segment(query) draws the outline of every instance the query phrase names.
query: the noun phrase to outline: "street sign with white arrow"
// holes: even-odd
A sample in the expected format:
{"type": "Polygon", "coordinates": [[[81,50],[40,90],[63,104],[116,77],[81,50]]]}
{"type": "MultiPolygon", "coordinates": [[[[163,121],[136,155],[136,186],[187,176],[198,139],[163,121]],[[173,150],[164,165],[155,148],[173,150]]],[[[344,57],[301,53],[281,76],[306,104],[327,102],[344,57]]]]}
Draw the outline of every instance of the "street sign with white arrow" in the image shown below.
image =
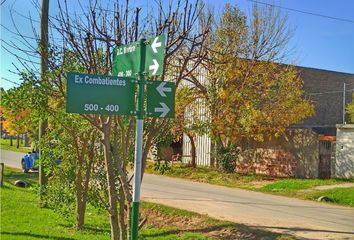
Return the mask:
{"type": "Polygon", "coordinates": [[[147,81],[147,111],[148,117],[161,117],[172,118],[174,117],[175,97],[175,84],[171,82],[161,81],[147,81]]]}
{"type": "Polygon", "coordinates": [[[153,38],[147,40],[146,51],[145,70],[148,74],[148,76],[155,76],[163,74],[164,60],[165,38],[164,34],[153,38]]]}
{"type": "MultiPolygon", "coordinates": [[[[112,73],[114,76],[125,77],[135,77],[139,72],[140,66],[139,66],[141,55],[141,47],[139,42],[135,42],[133,43],[116,47],[113,52],[113,66],[112,73]]],[[[147,76],[157,76],[163,74],[164,60],[165,38],[164,34],[146,40],[144,44],[145,44],[145,63],[144,70],[147,76]]]]}

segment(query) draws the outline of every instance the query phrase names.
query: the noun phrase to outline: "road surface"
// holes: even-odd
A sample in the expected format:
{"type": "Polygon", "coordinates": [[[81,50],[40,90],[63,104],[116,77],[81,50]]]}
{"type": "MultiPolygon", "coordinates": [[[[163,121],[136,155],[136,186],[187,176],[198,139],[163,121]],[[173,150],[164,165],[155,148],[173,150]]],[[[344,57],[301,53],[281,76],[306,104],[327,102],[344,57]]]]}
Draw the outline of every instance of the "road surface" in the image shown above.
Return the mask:
{"type": "Polygon", "coordinates": [[[172,178],[150,175],[144,175],[142,187],[142,198],[147,201],[151,201],[208,215],[215,218],[267,229],[271,231],[286,233],[309,239],[354,239],[354,208],[349,208],[314,202],[266,194],[238,189],[234,189],[172,178]]]}
{"type": "MultiPolygon", "coordinates": [[[[291,234],[307,239],[354,239],[354,208],[341,207],[322,203],[313,202],[243,190],[223,187],[166,177],[145,174],[142,187],[142,199],[148,201],[159,203],[200,213],[207,214],[212,217],[223,220],[227,220],[273,231],[291,234]]],[[[6,165],[21,168],[20,160],[23,154],[6,151],[1,150],[1,161],[6,165]]]]}
{"type": "Polygon", "coordinates": [[[22,157],[27,153],[13,152],[14,151],[1,150],[1,155],[0,162],[6,163],[5,164],[5,166],[9,166],[14,168],[18,168],[21,169],[21,161],[22,157]]]}

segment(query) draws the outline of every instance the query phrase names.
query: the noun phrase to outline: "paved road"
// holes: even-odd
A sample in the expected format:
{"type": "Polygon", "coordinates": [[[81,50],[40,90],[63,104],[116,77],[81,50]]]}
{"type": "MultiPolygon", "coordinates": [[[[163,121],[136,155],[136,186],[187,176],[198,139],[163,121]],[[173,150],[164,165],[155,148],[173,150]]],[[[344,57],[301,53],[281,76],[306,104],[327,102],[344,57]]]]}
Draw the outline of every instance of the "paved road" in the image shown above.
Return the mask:
{"type": "Polygon", "coordinates": [[[171,206],[209,215],[216,218],[263,228],[273,231],[281,232],[299,236],[308,239],[354,239],[354,209],[350,208],[340,207],[321,203],[271,195],[238,189],[233,189],[201,183],[197,183],[179,179],[150,175],[145,175],[142,188],[142,199],[164,204],[171,206]]]}
{"type": "Polygon", "coordinates": [[[21,168],[21,160],[25,153],[14,152],[12,151],[1,150],[1,154],[0,161],[1,162],[5,163],[5,166],[9,166],[15,168],[21,168]]]}
{"type": "MultiPolygon", "coordinates": [[[[142,197],[144,200],[151,201],[208,215],[219,219],[232,221],[279,232],[287,233],[309,239],[354,239],[354,208],[349,208],[341,207],[320,203],[264,194],[260,193],[237,189],[233,189],[201,183],[197,183],[173,178],[157,176],[145,174],[142,189],[142,197]]],[[[1,161],[6,165],[20,168],[20,160],[23,154],[1,150],[1,161]]]]}

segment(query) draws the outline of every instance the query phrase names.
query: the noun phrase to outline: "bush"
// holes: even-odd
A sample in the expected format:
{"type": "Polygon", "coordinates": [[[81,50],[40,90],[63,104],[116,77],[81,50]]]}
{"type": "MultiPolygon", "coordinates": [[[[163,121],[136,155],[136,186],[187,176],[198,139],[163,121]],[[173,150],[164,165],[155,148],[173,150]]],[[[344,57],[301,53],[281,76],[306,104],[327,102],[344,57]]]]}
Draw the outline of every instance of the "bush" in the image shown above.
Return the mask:
{"type": "Polygon", "coordinates": [[[221,146],[222,147],[218,147],[216,153],[216,157],[218,164],[219,168],[224,172],[231,173],[235,171],[236,165],[236,160],[238,152],[237,149],[232,146],[225,147],[221,146]]]}

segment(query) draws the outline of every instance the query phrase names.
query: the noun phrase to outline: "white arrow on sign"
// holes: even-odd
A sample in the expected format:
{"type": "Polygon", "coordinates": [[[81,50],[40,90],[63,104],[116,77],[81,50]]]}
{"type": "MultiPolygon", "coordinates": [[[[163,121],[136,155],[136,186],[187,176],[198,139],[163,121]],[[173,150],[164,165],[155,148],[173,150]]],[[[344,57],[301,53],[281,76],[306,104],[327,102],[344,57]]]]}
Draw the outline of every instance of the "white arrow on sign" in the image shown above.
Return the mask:
{"type": "Polygon", "coordinates": [[[161,96],[163,97],[167,97],[165,93],[167,92],[171,92],[172,90],[171,88],[167,87],[165,87],[166,83],[167,82],[161,82],[156,89],[161,96]]]}
{"type": "Polygon", "coordinates": [[[154,111],[157,112],[161,112],[160,118],[161,117],[165,117],[170,110],[168,106],[165,103],[161,102],[160,101],[160,106],[162,107],[158,107],[154,108],[154,111]]]}
{"type": "Polygon", "coordinates": [[[155,75],[159,67],[159,64],[157,60],[155,59],[153,59],[153,65],[151,65],[149,66],[149,70],[150,70],[154,71],[152,73],[152,75],[155,75]]]}
{"type": "Polygon", "coordinates": [[[157,50],[157,48],[162,46],[162,43],[161,42],[157,42],[158,38],[159,37],[156,37],[151,45],[153,52],[155,53],[159,52],[157,50]]]}

